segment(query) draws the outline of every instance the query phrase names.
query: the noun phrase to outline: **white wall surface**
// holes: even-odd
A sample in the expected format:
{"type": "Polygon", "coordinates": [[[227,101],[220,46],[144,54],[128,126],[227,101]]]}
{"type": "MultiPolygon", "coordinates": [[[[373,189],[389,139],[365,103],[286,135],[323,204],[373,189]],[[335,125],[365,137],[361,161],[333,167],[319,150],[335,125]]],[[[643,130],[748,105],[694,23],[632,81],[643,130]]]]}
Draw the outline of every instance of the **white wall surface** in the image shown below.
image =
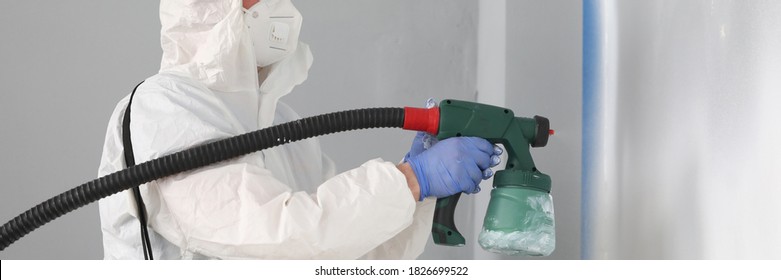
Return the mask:
{"type": "Polygon", "coordinates": [[[584,174],[584,258],[716,259],[781,259],[781,132],[781,16],[781,1],[586,1],[585,9],[596,16],[586,19],[586,51],[595,54],[585,65],[584,174]]]}

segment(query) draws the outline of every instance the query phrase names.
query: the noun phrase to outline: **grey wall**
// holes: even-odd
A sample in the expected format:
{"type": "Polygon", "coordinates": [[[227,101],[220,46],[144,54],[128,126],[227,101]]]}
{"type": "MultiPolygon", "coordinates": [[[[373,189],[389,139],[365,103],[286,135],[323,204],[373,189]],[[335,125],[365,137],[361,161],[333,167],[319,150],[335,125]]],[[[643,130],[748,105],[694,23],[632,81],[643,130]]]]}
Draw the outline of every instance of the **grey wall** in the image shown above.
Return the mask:
{"type": "MultiPolygon", "coordinates": [[[[95,177],[108,118],[118,100],[129,92],[137,82],[157,72],[160,60],[158,1],[81,1],[60,2],[36,1],[4,1],[0,3],[0,62],[0,82],[4,87],[0,99],[0,130],[2,134],[0,168],[0,220],[6,221],[37,203],[95,177]]],[[[474,100],[475,83],[477,2],[473,1],[332,1],[296,0],[296,4],[305,18],[301,40],[311,44],[315,59],[309,80],[284,99],[304,116],[357,107],[422,105],[427,97],[474,100]]],[[[0,253],[1,259],[91,259],[103,257],[97,206],[91,205],[62,217],[30,234],[0,253]]],[[[355,167],[369,158],[380,157],[394,162],[406,153],[413,133],[393,130],[359,132],[322,137],[324,149],[337,163],[340,171],[355,167]]],[[[438,247],[428,249],[422,258],[472,258],[471,250],[438,247]]],[[[464,200],[458,212],[462,229],[472,227],[471,202],[464,200]]]]}
{"type": "MultiPolygon", "coordinates": [[[[0,97],[0,175],[0,220],[4,223],[30,207],[96,176],[107,122],[116,102],[130,91],[136,83],[157,72],[161,54],[159,46],[159,22],[157,18],[158,1],[4,1],[0,2],[0,83],[2,90],[0,97]]],[[[1,259],[89,259],[102,257],[102,251],[97,204],[93,204],[64,216],[26,236],[0,253],[1,259]]]]}
{"type": "MultiPolygon", "coordinates": [[[[539,115],[548,117],[556,134],[550,138],[546,147],[532,149],[532,154],[539,169],[551,176],[556,228],[556,250],[545,259],[580,259],[581,135],[581,45],[582,7],[580,1],[507,1],[485,0],[481,2],[478,48],[478,88],[480,92],[478,100],[512,109],[516,115],[528,117],[539,115]],[[504,11],[506,19],[496,15],[504,11]]],[[[474,246],[474,259],[541,259],[537,257],[511,257],[493,254],[474,246]]],[[[477,217],[478,230],[488,202],[488,197],[479,197],[474,212],[477,217]]]]}
{"type": "MultiPolygon", "coordinates": [[[[325,5],[318,1],[299,0],[294,2],[305,17],[300,40],[310,44],[314,59],[308,80],[282,99],[303,116],[361,107],[394,106],[423,106],[428,96],[438,99],[453,98],[474,100],[476,72],[476,46],[477,2],[470,1],[382,1],[340,0],[325,5]]],[[[379,157],[393,161],[400,160],[407,151],[414,132],[395,130],[371,130],[321,137],[326,153],[339,163],[338,171],[345,171],[363,163],[370,157],[379,157]]]]}
{"type": "Polygon", "coordinates": [[[507,88],[506,105],[518,114],[527,116],[538,115],[548,117],[556,134],[550,138],[546,147],[531,149],[537,168],[551,176],[556,228],[557,248],[549,258],[562,259],[580,259],[581,138],[582,116],[581,90],[582,40],[582,6],[580,1],[507,1],[507,88]]]}

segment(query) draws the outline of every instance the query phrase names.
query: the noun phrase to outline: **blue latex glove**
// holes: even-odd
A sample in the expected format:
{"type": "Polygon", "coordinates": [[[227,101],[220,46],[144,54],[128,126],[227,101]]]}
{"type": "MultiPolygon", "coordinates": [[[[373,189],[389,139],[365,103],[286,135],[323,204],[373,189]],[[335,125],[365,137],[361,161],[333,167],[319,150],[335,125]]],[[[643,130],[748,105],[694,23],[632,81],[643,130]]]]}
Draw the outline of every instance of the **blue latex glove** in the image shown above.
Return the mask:
{"type": "MultiPolygon", "coordinates": [[[[413,140],[413,148],[408,155],[407,162],[409,162],[417,178],[420,188],[420,200],[430,196],[445,197],[462,192],[475,193],[480,190],[478,186],[480,182],[490,170],[490,166],[498,163],[498,155],[502,149],[497,149],[486,140],[476,137],[455,137],[440,141],[428,149],[413,156],[413,152],[420,151],[415,149],[416,144],[413,140]]],[[[488,177],[493,174],[489,172],[488,177]]]]}
{"type": "MultiPolygon", "coordinates": [[[[410,157],[413,157],[418,155],[424,151],[429,147],[434,145],[439,142],[436,137],[425,132],[417,132],[409,151],[405,156],[402,162],[408,162],[410,157]]],[[[501,161],[500,156],[503,152],[503,149],[496,145],[493,145],[493,154],[491,157],[491,162],[490,166],[493,167],[497,166],[501,161]]],[[[493,171],[490,169],[485,169],[483,172],[483,179],[488,179],[493,175],[493,171]]]]}

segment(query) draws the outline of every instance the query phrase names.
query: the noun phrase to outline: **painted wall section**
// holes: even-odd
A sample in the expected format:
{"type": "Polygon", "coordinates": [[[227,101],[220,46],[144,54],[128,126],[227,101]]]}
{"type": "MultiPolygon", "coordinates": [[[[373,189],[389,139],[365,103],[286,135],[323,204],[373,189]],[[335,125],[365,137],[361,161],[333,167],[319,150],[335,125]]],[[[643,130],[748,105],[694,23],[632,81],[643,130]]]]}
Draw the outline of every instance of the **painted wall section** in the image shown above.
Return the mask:
{"type": "Polygon", "coordinates": [[[584,135],[584,258],[716,259],[781,259],[781,172],[781,128],[778,124],[781,119],[781,27],[781,1],[585,1],[584,53],[595,55],[584,59],[584,129],[590,129],[584,135]]]}

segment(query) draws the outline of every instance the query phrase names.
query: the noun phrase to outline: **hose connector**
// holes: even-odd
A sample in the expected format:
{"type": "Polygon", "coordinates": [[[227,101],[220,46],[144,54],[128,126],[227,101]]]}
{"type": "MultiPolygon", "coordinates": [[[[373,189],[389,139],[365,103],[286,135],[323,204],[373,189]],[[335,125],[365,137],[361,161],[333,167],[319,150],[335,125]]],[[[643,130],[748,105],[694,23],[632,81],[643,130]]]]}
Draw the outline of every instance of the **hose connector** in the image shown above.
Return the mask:
{"type": "Polygon", "coordinates": [[[403,129],[407,130],[422,131],[426,132],[432,135],[437,135],[439,130],[440,111],[438,107],[428,108],[424,108],[404,107],[404,120],[403,129]]]}

